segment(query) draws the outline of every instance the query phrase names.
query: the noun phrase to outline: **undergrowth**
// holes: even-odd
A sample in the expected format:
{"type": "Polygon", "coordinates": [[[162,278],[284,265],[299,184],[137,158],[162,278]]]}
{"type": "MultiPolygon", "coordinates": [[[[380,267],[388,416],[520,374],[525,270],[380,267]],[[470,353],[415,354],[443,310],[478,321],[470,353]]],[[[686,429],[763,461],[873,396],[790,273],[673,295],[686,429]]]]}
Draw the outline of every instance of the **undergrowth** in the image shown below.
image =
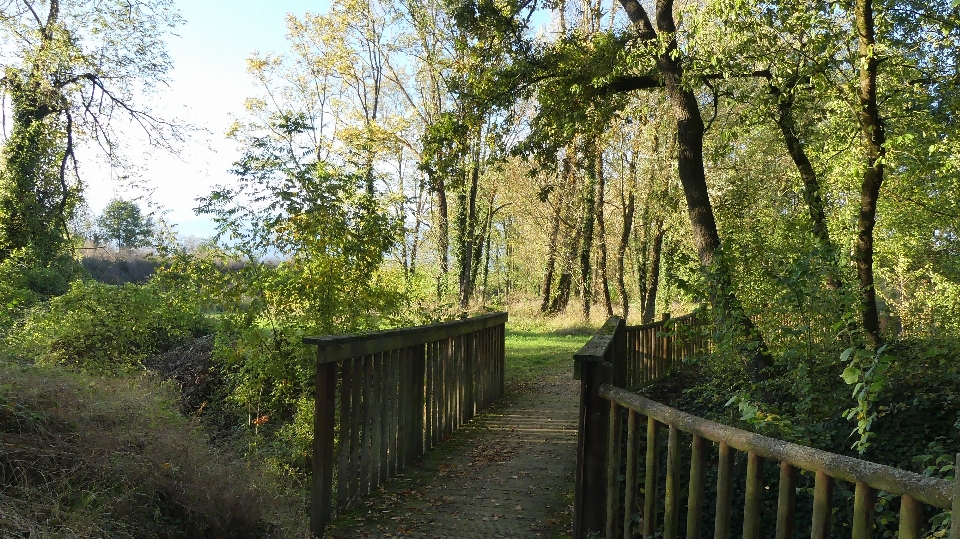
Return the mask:
{"type": "Polygon", "coordinates": [[[196,424],[176,413],[175,392],[167,385],[148,375],[96,377],[55,366],[0,364],[0,538],[41,537],[181,538],[194,537],[240,538],[306,537],[304,501],[224,450],[212,446],[196,424]]]}

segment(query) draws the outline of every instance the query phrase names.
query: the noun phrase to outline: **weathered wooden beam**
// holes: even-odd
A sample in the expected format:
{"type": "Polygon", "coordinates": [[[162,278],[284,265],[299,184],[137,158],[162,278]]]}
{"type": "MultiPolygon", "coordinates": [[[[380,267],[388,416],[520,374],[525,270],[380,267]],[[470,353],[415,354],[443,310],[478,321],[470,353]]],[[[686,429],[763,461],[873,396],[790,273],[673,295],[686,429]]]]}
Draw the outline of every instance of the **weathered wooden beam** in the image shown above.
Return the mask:
{"type": "Polygon", "coordinates": [[[303,339],[304,343],[318,346],[319,363],[340,361],[344,359],[377,353],[451,338],[505,324],[508,318],[508,313],[492,313],[468,319],[416,327],[383,331],[367,334],[357,334],[307,337],[303,339]]]}

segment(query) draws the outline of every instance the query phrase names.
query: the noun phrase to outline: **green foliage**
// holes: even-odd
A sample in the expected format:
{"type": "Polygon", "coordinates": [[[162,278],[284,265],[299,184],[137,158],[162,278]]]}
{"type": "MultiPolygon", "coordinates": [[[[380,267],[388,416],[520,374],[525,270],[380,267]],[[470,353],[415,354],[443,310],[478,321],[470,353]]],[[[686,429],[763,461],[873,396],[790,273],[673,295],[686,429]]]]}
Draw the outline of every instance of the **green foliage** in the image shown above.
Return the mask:
{"type": "Polygon", "coordinates": [[[153,220],[149,215],[145,215],[136,203],[119,199],[113,199],[107,205],[97,221],[97,225],[102,236],[107,239],[116,242],[118,248],[123,249],[137,248],[147,245],[153,234],[153,220]]]}
{"type": "Polygon", "coordinates": [[[877,435],[870,429],[877,416],[876,412],[871,409],[886,386],[889,382],[887,372],[894,357],[884,353],[888,346],[884,345],[875,351],[856,348],[848,348],[840,356],[841,362],[848,365],[840,375],[848,386],[854,386],[852,398],[858,403],[844,412],[844,417],[848,420],[855,420],[858,425],[850,435],[857,434],[860,438],[853,445],[862,455],[870,444],[869,439],[877,435]]]}
{"type": "Polygon", "coordinates": [[[0,335],[11,327],[15,322],[22,317],[29,308],[50,297],[66,292],[70,281],[82,273],[82,269],[78,263],[69,256],[63,255],[43,263],[33,246],[12,251],[0,264],[0,335]]]}
{"type": "Polygon", "coordinates": [[[78,279],[72,283],[66,293],[34,307],[9,332],[5,352],[22,360],[43,363],[62,363],[76,366],[84,370],[99,372],[137,368],[145,357],[167,350],[191,336],[196,336],[207,330],[207,323],[197,307],[157,287],[133,285],[112,286],[78,279]]]}

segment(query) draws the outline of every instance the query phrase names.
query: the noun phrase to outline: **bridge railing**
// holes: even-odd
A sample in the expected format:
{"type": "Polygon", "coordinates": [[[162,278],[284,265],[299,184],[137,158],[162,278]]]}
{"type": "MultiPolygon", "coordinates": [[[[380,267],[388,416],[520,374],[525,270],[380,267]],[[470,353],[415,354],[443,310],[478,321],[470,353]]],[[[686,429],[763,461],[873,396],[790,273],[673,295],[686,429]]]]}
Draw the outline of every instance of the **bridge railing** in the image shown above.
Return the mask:
{"type": "Polygon", "coordinates": [[[899,499],[898,538],[919,539],[926,524],[924,505],[952,511],[950,539],[960,537],[960,458],[957,481],[947,481],[774,439],[697,417],[647,399],[613,384],[618,362],[627,356],[619,348],[625,344],[623,321],[614,316],[575,357],[582,384],[580,426],[574,512],[574,539],[584,539],[596,533],[608,539],[661,536],[667,539],[681,537],[681,517],[685,512],[685,537],[692,539],[712,535],[707,532],[706,468],[716,468],[716,488],[713,538],[731,538],[734,513],[742,513],[742,538],[759,539],[775,527],[775,538],[790,539],[796,535],[798,475],[803,471],[813,476],[812,517],[809,536],[815,539],[831,538],[835,482],[855,483],[852,519],[843,535],[859,539],[874,537],[875,509],[880,491],[899,499]],[[776,516],[764,517],[761,502],[766,491],[774,489],[773,481],[764,481],[764,461],[778,462],[776,516]],[[745,471],[733,465],[738,452],[747,457],[745,471]],[[663,431],[667,431],[666,459],[660,458],[663,431]],[[743,496],[734,497],[734,483],[743,484],[743,496]],[[716,459],[708,456],[715,443],[716,459]],[[645,451],[639,446],[645,437],[645,451]],[[689,436],[689,445],[680,440],[689,436]]]}
{"type": "Polygon", "coordinates": [[[343,335],[304,338],[305,343],[318,346],[314,434],[311,530],[318,537],[335,512],[353,505],[454,431],[502,395],[504,386],[504,327],[507,320],[507,313],[495,313],[464,320],[360,335],[343,335]]]}
{"type": "Polygon", "coordinates": [[[623,375],[624,387],[635,389],[641,388],[663,378],[678,369],[683,359],[708,350],[709,342],[705,332],[707,328],[703,317],[693,313],[671,319],[670,313],[664,313],[661,321],[635,326],[625,326],[627,356],[623,375]]]}

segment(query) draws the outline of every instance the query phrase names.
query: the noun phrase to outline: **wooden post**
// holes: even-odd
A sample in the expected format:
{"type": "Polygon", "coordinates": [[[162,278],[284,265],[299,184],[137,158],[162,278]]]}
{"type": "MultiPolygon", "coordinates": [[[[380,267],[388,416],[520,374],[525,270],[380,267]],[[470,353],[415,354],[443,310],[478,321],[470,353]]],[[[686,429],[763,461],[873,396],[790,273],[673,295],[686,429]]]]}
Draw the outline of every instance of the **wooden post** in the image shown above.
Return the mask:
{"type": "Polygon", "coordinates": [[[575,360],[581,381],[581,388],[575,487],[573,535],[574,539],[586,539],[589,534],[603,531],[606,514],[606,466],[609,405],[597,392],[600,385],[609,381],[612,376],[612,365],[593,355],[584,355],[576,354],[575,360]]]}
{"type": "Polygon", "coordinates": [[[960,539],[960,452],[956,455],[955,478],[953,493],[951,517],[951,526],[949,534],[949,539],[960,539]]]}
{"type": "Polygon", "coordinates": [[[623,537],[628,539],[633,537],[632,532],[633,517],[637,496],[637,465],[639,446],[639,415],[633,410],[628,410],[628,436],[626,452],[625,493],[623,527],[623,537]]]}
{"type": "Polygon", "coordinates": [[[691,461],[689,483],[687,522],[687,539],[699,539],[701,535],[702,508],[704,500],[704,462],[705,458],[704,449],[704,439],[694,433],[691,445],[691,461]]]}
{"type": "Polygon", "coordinates": [[[607,539],[617,539],[619,535],[619,512],[620,492],[619,488],[620,464],[620,431],[621,425],[620,410],[617,404],[611,401],[609,405],[608,433],[606,478],[607,482],[606,489],[607,500],[605,533],[607,539]]]}
{"type": "Polygon", "coordinates": [[[908,495],[903,495],[901,498],[900,518],[898,539],[917,539],[921,538],[920,531],[922,516],[922,509],[919,503],[915,499],[908,495]]]}
{"type": "Polygon", "coordinates": [[[762,479],[762,472],[763,460],[755,453],[751,450],[748,454],[748,462],[744,508],[743,539],[759,539],[760,535],[760,519],[761,497],[763,490],[762,479]]]}
{"type": "Polygon", "coordinates": [[[780,462],[780,476],[778,502],[776,537],[778,539],[792,539],[795,525],[796,492],[797,470],[786,461],[780,462]]]}
{"type": "Polygon", "coordinates": [[[678,535],[679,519],[680,487],[679,483],[680,469],[680,447],[678,429],[673,425],[669,425],[668,436],[667,468],[666,473],[664,531],[664,539],[677,539],[678,535]]]}
{"type": "Polygon", "coordinates": [[[855,492],[854,515],[852,535],[853,539],[870,539],[873,537],[874,515],[876,500],[876,491],[864,482],[858,481],[856,484],[855,492]]]}
{"type": "Polygon", "coordinates": [[[812,539],[829,539],[831,522],[832,510],[833,478],[821,471],[816,471],[813,507],[813,516],[811,536],[812,539]]]}
{"type": "Polygon", "coordinates": [[[332,509],[333,460],[335,416],[336,363],[322,363],[318,361],[315,389],[315,420],[314,425],[312,501],[310,520],[310,530],[313,535],[321,538],[325,526],[330,521],[332,509]]]}
{"type": "Polygon", "coordinates": [[[657,529],[659,462],[659,424],[654,418],[648,416],[647,433],[647,442],[645,466],[644,511],[642,532],[644,539],[653,537],[657,529]]]}
{"type": "Polygon", "coordinates": [[[717,484],[716,515],[714,539],[729,539],[731,526],[731,514],[733,490],[732,474],[733,470],[733,449],[723,441],[719,443],[719,458],[717,484]]]}

